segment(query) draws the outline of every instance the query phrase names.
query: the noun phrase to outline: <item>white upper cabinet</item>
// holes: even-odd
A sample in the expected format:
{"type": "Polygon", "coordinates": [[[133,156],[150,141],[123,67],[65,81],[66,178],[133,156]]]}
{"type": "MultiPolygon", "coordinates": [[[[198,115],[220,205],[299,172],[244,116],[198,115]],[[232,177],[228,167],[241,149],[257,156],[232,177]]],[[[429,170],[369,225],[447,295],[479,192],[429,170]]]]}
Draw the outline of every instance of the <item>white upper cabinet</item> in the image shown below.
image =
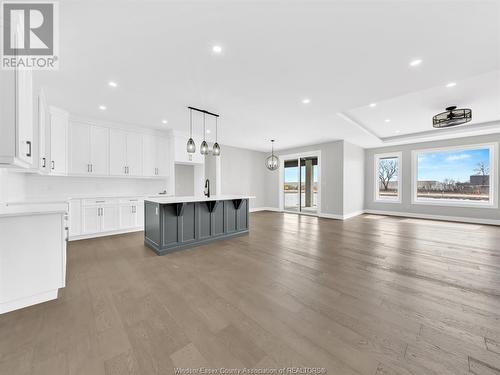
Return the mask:
{"type": "Polygon", "coordinates": [[[40,91],[37,100],[38,131],[38,140],[39,138],[38,147],[38,168],[41,174],[46,174],[50,172],[50,145],[49,141],[50,135],[48,123],[49,119],[48,114],[48,109],[45,95],[43,91],[40,91]]]}
{"type": "Polygon", "coordinates": [[[67,158],[68,130],[69,116],[67,112],[51,106],[49,111],[50,133],[50,173],[56,175],[63,175],[67,174],[67,158]]]}
{"type": "Polygon", "coordinates": [[[110,163],[110,174],[116,176],[142,176],[143,162],[143,153],[142,134],[138,133],[114,129],[110,129],[109,147],[110,163]]]}
{"type": "Polygon", "coordinates": [[[89,175],[104,176],[108,175],[109,167],[108,157],[109,151],[109,132],[108,128],[96,126],[75,121],[70,123],[69,138],[69,147],[70,153],[69,162],[70,164],[69,173],[79,175],[89,175]]]}
{"type": "Polygon", "coordinates": [[[197,136],[193,136],[196,146],[196,152],[191,154],[187,152],[186,147],[187,142],[189,138],[188,134],[178,132],[174,132],[174,162],[182,164],[204,164],[204,155],[200,155],[200,149],[201,141],[197,136]]]}
{"type": "Polygon", "coordinates": [[[142,159],[142,134],[133,132],[127,132],[127,144],[127,153],[126,151],[127,159],[127,175],[134,176],[142,176],[142,170],[143,166],[142,159]]]}
{"type": "Polygon", "coordinates": [[[109,140],[109,163],[110,175],[119,176],[127,176],[127,139],[126,132],[121,130],[114,129],[110,129],[109,140]]]}
{"type": "Polygon", "coordinates": [[[33,101],[34,97],[31,70],[2,70],[0,73],[0,166],[5,167],[13,166],[11,167],[32,168],[34,159],[33,141],[34,127],[34,110],[33,101]]]}
{"type": "Polygon", "coordinates": [[[104,176],[109,174],[109,129],[104,127],[96,126],[91,125],[90,128],[90,158],[91,174],[93,175],[104,176]]]}
{"type": "Polygon", "coordinates": [[[156,175],[163,177],[168,177],[170,173],[170,155],[169,151],[170,145],[169,139],[165,137],[157,137],[156,158],[156,166],[157,164],[156,175]]]}
{"type": "Polygon", "coordinates": [[[156,162],[157,152],[157,142],[155,137],[151,135],[143,135],[143,176],[148,176],[148,177],[157,175],[157,166],[156,162]]]}
{"type": "Polygon", "coordinates": [[[143,176],[150,177],[167,177],[169,174],[169,140],[165,137],[149,135],[143,135],[143,176]]]}

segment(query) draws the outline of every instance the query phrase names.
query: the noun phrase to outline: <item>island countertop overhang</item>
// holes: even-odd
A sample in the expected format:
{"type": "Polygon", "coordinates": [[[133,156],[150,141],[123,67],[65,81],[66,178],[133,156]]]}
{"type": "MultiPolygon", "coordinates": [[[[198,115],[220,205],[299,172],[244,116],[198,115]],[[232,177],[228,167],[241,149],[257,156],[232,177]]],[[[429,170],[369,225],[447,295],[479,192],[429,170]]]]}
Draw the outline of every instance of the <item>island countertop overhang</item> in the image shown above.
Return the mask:
{"type": "Polygon", "coordinates": [[[254,199],[256,196],[242,195],[220,195],[211,197],[201,196],[179,196],[161,197],[149,198],[145,199],[145,202],[151,202],[159,204],[164,204],[187,203],[197,202],[218,201],[229,200],[250,199],[254,199]]]}

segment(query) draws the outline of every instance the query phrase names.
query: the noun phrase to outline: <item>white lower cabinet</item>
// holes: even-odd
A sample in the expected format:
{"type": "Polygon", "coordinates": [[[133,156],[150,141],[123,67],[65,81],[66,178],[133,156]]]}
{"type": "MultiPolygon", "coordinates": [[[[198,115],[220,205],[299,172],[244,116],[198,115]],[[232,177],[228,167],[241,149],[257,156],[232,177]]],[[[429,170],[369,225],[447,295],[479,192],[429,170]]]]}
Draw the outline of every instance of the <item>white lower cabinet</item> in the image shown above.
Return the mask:
{"type": "Polygon", "coordinates": [[[85,237],[102,234],[110,233],[114,233],[122,231],[139,230],[143,227],[144,221],[144,197],[129,197],[131,198],[111,199],[102,199],[98,198],[90,199],[72,199],[70,202],[70,239],[85,237]]]}

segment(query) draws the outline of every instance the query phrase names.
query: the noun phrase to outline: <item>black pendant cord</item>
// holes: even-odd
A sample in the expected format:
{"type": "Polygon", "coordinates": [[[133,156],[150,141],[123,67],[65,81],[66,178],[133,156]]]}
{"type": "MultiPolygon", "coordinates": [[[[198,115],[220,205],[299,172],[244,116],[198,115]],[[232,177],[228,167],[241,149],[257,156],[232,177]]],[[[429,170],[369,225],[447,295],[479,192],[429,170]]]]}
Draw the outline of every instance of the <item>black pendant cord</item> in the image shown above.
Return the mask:
{"type": "Polygon", "coordinates": [[[190,138],[192,138],[192,111],[190,108],[190,138]]]}
{"type": "Polygon", "coordinates": [[[206,117],[204,112],[203,114],[203,131],[204,135],[203,136],[203,140],[206,141],[205,136],[206,138],[206,130],[205,119],[206,117]]]}

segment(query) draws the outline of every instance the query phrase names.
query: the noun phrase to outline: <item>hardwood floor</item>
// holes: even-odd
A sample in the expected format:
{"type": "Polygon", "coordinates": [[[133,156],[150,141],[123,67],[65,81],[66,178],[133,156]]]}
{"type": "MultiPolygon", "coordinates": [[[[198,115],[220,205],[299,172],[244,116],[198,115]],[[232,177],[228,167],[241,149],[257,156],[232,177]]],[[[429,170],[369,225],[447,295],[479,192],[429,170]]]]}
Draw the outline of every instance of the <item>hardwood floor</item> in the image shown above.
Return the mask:
{"type": "Polygon", "coordinates": [[[251,215],[251,231],[249,235],[159,257],[143,246],[143,232],[70,243],[68,251],[68,281],[59,299],[0,316],[0,374],[108,374],[172,374],[174,367],[240,368],[325,367],[329,374],[500,374],[500,227],[365,215],[344,222],[290,214],[259,212],[251,215]]]}

